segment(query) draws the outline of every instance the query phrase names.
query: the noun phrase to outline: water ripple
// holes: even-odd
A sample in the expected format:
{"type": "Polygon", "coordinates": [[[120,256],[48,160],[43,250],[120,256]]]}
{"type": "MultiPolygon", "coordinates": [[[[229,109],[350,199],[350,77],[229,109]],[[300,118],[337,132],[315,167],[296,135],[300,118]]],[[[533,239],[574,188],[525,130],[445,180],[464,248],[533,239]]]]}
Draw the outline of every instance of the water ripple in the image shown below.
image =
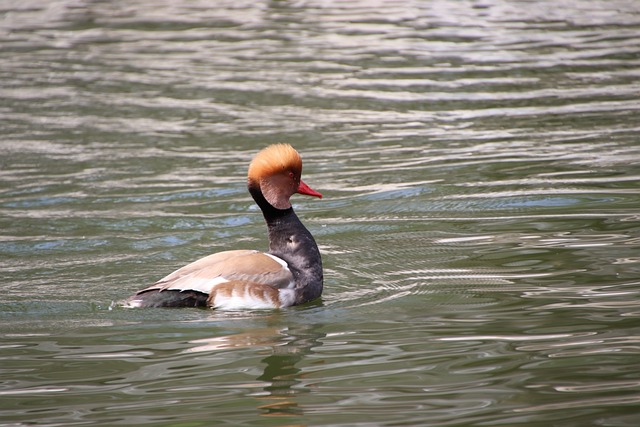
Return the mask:
{"type": "Polygon", "coordinates": [[[472,1],[219,1],[123,2],[26,0],[4,7],[0,16],[0,121],[0,270],[3,276],[1,368],[2,421],[15,424],[209,425],[213,415],[221,424],[380,425],[590,425],[637,425],[638,281],[640,274],[637,186],[640,151],[637,136],[640,10],[635,0],[574,2],[472,1]],[[246,165],[257,148],[275,142],[292,142],[304,156],[306,181],[326,196],[320,201],[294,197],[295,209],[321,245],[326,287],[321,302],[275,312],[229,313],[205,310],[108,310],[112,303],[187,262],[215,251],[236,248],[267,248],[263,220],[246,192],[246,165]]]}

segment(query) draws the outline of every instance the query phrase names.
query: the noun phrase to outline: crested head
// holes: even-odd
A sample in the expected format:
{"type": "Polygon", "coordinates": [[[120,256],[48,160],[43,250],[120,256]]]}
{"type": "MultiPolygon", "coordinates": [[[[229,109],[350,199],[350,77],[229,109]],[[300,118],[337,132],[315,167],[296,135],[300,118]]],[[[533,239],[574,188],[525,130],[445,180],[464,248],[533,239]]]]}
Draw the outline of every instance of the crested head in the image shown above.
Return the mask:
{"type": "Polygon", "coordinates": [[[292,172],[299,177],[302,170],[302,161],[300,156],[296,150],[289,144],[275,144],[267,147],[260,151],[254,158],[249,167],[248,176],[249,181],[257,182],[262,179],[278,174],[292,172]]]}
{"type": "Polygon", "coordinates": [[[274,144],[263,149],[255,156],[249,167],[248,174],[248,186],[255,200],[260,204],[254,193],[259,192],[269,205],[277,209],[287,209],[291,207],[289,199],[293,194],[298,193],[322,198],[322,195],[309,187],[301,180],[302,164],[301,157],[295,149],[288,144],[274,144]]]}

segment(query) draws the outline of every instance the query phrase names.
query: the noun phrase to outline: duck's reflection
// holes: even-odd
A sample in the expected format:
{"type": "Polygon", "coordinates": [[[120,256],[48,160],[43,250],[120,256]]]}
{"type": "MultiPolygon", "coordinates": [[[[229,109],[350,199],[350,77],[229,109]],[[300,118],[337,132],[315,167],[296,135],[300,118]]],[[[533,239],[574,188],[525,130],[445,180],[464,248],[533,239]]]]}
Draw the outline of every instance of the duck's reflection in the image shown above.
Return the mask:
{"type": "Polygon", "coordinates": [[[316,347],[322,345],[321,340],[325,335],[312,326],[290,328],[286,332],[286,343],[273,348],[272,353],[261,361],[266,365],[263,372],[257,379],[266,383],[264,389],[265,395],[261,398],[270,402],[259,406],[264,415],[302,415],[303,411],[296,401],[298,394],[310,392],[307,388],[301,385],[301,378],[303,374],[297,364],[301,361],[316,347]]]}
{"type": "Polygon", "coordinates": [[[304,374],[297,365],[316,347],[322,345],[322,339],[326,335],[318,331],[319,325],[298,325],[284,329],[272,328],[263,328],[241,333],[193,341],[197,346],[190,348],[186,352],[206,352],[232,348],[249,347],[262,347],[261,351],[268,351],[269,355],[260,361],[265,365],[263,372],[256,379],[265,385],[260,392],[251,394],[259,400],[258,408],[264,416],[299,416],[303,414],[303,408],[298,405],[297,398],[300,394],[310,392],[301,382],[301,378],[304,374]]]}
{"type": "MultiPolygon", "coordinates": [[[[295,399],[297,394],[305,391],[304,387],[296,387],[300,382],[299,377],[300,369],[295,366],[302,358],[303,356],[294,352],[283,352],[281,348],[276,347],[274,353],[261,361],[266,364],[262,375],[256,379],[265,382],[264,393],[260,400],[269,402],[260,405],[259,408],[263,411],[263,415],[301,415],[303,412],[295,399]]],[[[284,350],[290,349],[287,345],[284,350]]]]}

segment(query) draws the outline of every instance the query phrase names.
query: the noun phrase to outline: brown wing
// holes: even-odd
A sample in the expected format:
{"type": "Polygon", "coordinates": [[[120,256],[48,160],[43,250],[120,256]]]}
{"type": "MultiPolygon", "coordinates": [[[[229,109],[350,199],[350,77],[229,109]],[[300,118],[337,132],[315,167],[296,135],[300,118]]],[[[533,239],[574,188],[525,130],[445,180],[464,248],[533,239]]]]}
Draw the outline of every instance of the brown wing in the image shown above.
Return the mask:
{"type": "Polygon", "coordinates": [[[283,260],[278,261],[275,257],[258,251],[248,250],[235,250],[222,252],[207,256],[185,266],[175,271],[149,287],[138,292],[138,294],[153,290],[177,290],[181,291],[192,290],[209,294],[214,286],[230,281],[248,281],[267,285],[277,288],[285,288],[293,285],[293,277],[283,260]]]}

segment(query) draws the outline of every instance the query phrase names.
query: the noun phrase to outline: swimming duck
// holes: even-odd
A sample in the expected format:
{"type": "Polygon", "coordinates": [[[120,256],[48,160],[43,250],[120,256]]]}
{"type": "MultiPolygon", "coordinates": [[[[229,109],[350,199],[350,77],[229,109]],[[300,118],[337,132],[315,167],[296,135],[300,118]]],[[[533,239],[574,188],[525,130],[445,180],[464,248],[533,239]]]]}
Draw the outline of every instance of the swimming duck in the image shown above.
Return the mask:
{"type": "Polygon", "coordinates": [[[322,198],[321,194],[311,188],[301,180],[302,160],[297,151],[289,144],[277,144],[266,147],[256,155],[250,164],[248,172],[248,191],[262,211],[268,229],[269,249],[267,253],[254,250],[233,250],[216,253],[197,260],[175,271],[148,287],[139,291],[127,300],[125,305],[131,307],[209,307],[217,309],[242,309],[281,308],[305,303],[320,297],[323,287],[323,273],[321,257],[315,240],[296,215],[290,201],[291,196],[296,193],[322,198]]]}

